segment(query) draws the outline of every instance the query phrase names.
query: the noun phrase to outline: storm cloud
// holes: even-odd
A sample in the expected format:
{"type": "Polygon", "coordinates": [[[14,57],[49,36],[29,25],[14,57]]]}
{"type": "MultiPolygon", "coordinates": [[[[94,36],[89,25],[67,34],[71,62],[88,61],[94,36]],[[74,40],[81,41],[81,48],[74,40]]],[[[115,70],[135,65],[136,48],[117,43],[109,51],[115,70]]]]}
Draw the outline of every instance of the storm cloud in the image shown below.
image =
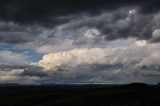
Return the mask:
{"type": "Polygon", "coordinates": [[[117,9],[121,7],[128,6],[139,6],[142,13],[154,13],[158,11],[159,11],[159,6],[160,2],[157,0],[148,1],[144,0],[133,0],[135,1],[127,0],[114,0],[110,1],[102,0],[93,0],[95,1],[89,0],[75,0],[77,1],[71,0],[66,1],[64,0],[55,1],[49,0],[43,0],[41,1],[37,0],[31,1],[33,0],[2,0],[0,3],[1,4],[0,7],[1,20],[10,21],[10,20],[14,21],[18,23],[27,23],[25,24],[32,23],[40,23],[45,25],[50,23],[50,21],[54,21],[54,25],[58,23],[64,22],[68,20],[66,19],[57,21],[56,18],[62,16],[66,16],[74,14],[78,14],[83,12],[87,12],[93,14],[95,14],[100,11],[104,9],[111,11],[112,10],[117,9]]]}
{"type": "MultiPolygon", "coordinates": [[[[23,24],[21,25],[13,21],[8,22],[4,21],[0,21],[0,42],[3,43],[12,44],[27,45],[39,48],[41,46],[48,45],[46,46],[55,45],[60,45],[58,44],[66,41],[64,40],[69,40],[66,42],[70,42],[70,44],[74,46],[87,45],[93,45],[98,42],[99,43],[111,40],[122,38],[127,38],[131,37],[140,39],[141,40],[148,40],[152,42],[158,42],[159,38],[156,31],[158,31],[160,26],[160,13],[148,14],[142,14],[138,8],[138,7],[133,8],[131,7],[121,7],[121,8],[110,11],[104,10],[94,16],[87,13],[74,14],[71,16],[63,16],[56,19],[71,17],[68,22],[60,23],[62,24],[57,24],[53,27],[48,28],[40,24],[33,24],[27,25],[23,24]]],[[[51,24],[55,22],[51,21],[50,21],[51,24]]]]}
{"type": "Polygon", "coordinates": [[[117,83],[140,82],[157,83],[159,80],[160,70],[160,42],[160,1],[158,0],[106,0],[60,0],[56,1],[50,0],[1,0],[0,3],[0,83],[10,82],[23,83],[102,83],[117,83]]]}

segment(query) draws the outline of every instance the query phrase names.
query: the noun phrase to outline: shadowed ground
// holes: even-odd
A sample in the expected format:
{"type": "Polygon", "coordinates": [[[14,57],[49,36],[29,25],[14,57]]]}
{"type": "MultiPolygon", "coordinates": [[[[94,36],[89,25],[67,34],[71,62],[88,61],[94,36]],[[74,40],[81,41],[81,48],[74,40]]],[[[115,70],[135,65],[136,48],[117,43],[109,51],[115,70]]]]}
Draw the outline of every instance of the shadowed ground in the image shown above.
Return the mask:
{"type": "Polygon", "coordinates": [[[130,84],[128,85],[65,85],[35,86],[22,86],[18,85],[6,86],[1,86],[0,89],[0,106],[160,106],[160,88],[158,85],[156,86],[147,85],[143,84],[130,84]]]}

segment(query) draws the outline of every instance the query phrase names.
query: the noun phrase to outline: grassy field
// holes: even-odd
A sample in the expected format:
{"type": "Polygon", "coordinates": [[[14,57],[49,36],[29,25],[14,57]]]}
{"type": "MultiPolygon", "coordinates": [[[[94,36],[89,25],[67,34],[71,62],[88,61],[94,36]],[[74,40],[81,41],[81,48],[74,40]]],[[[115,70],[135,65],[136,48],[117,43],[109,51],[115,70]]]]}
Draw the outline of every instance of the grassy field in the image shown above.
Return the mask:
{"type": "Polygon", "coordinates": [[[0,89],[0,106],[160,106],[160,87],[158,86],[151,86],[143,84],[130,84],[128,85],[62,85],[42,86],[1,86],[0,89]]]}

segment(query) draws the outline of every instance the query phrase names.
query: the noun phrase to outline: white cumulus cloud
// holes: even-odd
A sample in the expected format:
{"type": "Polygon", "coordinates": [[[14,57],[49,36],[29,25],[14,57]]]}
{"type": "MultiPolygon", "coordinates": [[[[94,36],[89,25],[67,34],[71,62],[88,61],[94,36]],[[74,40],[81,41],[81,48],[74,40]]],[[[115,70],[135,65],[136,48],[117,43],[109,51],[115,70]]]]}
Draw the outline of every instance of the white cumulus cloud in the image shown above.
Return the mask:
{"type": "Polygon", "coordinates": [[[153,38],[160,38],[160,29],[155,29],[157,30],[154,30],[152,34],[153,38]]]}

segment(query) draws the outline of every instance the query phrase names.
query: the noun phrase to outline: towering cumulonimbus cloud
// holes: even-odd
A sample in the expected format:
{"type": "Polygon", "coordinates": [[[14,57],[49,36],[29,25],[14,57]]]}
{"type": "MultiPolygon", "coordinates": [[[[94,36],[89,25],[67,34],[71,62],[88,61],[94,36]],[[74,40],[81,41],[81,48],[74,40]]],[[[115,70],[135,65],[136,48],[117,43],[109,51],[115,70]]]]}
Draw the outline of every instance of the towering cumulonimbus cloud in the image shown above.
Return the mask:
{"type": "Polygon", "coordinates": [[[129,45],[121,45],[120,41],[111,42],[108,46],[109,47],[101,48],[81,48],[73,49],[66,51],[49,53],[43,56],[43,58],[38,62],[33,65],[35,66],[42,67],[42,71],[43,71],[49,75],[48,79],[56,81],[57,82],[84,83],[103,83],[126,83],[135,81],[139,81],[153,83],[157,80],[159,80],[160,73],[159,68],[160,70],[159,64],[160,66],[160,57],[159,53],[160,45],[159,43],[154,44],[150,43],[145,40],[141,40],[130,39],[126,40],[121,40],[127,44],[132,41],[134,41],[129,45]],[[113,46],[118,43],[119,47],[115,47],[113,46]]]}
{"type": "Polygon", "coordinates": [[[145,43],[147,42],[143,40],[141,41],[136,41],[131,45],[127,47],[122,47],[116,48],[112,47],[100,48],[83,48],[75,49],[67,51],[51,53],[44,55],[42,59],[36,64],[39,66],[43,67],[47,70],[57,70],[58,68],[59,67],[63,65],[66,66],[70,66],[75,67],[81,64],[122,64],[128,67],[132,64],[132,66],[136,66],[141,65],[141,66],[145,65],[148,66],[148,65],[147,61],[151,63],[152,61],[152,65],[158,65],[160,64],[158,61],[160,56],[159,53],[158,48],[160,48],[159,42],[158,44],[145,43]]]}
{"type": "Polygon", "coordinates": [[[98,48],[89,49],[87,48],[82,48],[80,49],[75,49],[68,51],[61,52],[55,53],[51,53],[44,55],[42,60],[38,62],[38,66],[39,65],[47,69],[56,69],[56,67],[64,64],[65,65],[75,66],[79,64],[89,64],[100,63],[104,63],[103,59],[107,56],[110,56],[112,52],[113,51],[106,50],[108,49],[98,48]]]}

